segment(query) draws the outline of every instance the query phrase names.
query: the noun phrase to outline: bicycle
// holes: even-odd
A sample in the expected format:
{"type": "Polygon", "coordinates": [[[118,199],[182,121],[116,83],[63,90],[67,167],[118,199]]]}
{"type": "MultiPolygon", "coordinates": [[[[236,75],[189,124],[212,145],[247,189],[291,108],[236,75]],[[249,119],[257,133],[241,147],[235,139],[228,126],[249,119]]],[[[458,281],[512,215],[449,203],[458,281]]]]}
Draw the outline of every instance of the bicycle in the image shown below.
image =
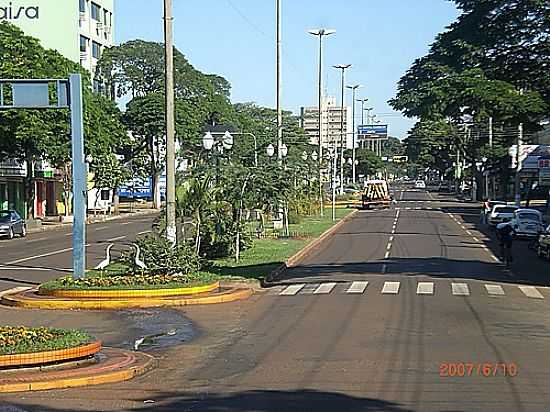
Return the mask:
{"type": "Polygon", "coordinates": [[[512,245],[510,244],[501,243],[501,252],[502,260],[505,265],[507,269],[510,268],[511,264],[513,261],[512,249],[512,245]]]}

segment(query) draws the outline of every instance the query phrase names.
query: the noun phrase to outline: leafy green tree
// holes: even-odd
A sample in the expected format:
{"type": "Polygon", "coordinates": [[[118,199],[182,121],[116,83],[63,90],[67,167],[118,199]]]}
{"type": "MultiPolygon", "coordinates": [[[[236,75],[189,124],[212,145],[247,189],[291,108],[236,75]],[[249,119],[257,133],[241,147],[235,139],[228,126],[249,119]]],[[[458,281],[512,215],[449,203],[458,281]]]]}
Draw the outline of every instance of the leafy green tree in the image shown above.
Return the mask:
{"type": "MultiPolygon", "coordinates": [[[[107,101],[104,97],[92,93],[89,76],[79,65],[65,58],[55,51],[44,49],[38,40],[26,35],[18,28],[3,21],[0,25],[0,78],[66,78],[73,73],[81,73],[83,77],[83,90],[85,133],[85,150],[87,154],[109,153],[118,146],[118,140],[126,137],[126,132],[120,121],[120,113],[114,104],[107,101]]],[[[70,126],[68,110],[9,110],[0,112],[0,133],[3,137],[0,141],[0,158],[11,158],[26,162],[28,171],[25,186],[28,218],[33,218],[34,192],[34,164],[40,160],[46,160],[56,167],[65,171],[65,187],[67,192],[70,185],[70,126]]]]}

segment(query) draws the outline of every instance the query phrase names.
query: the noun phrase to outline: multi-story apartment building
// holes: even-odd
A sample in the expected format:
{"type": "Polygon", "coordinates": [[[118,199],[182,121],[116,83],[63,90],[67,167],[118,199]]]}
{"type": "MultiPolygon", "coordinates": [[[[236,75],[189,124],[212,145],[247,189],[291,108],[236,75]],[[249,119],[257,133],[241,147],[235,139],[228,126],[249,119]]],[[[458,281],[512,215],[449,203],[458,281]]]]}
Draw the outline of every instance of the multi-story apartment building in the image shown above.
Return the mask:
{"type": "MultiPolygon", "coordinates": [[[[40,40],[43,47],[56,50],[65,57],[80,64],[93,74],[98,61],[104,49],[114,44],[114,0],[0,0],[0,22],[6,21],[17,26],[27,34],[40,40]]],[[[37,162],[34,168],[35,184],[35,202],[34,207],[35,217],[61,213],[63,205],[61,195],[63,190],[60,176],[62,172],[52,168],[45,162],[37,162]]],[[[27,175],[27,168],[25,164],[8,159],[0,162],[0,209],[9,208],[17,209],[22,215],[25,211],[24,179],[27,175]]],[[[98,85],[94,83],[94,88],[97,89],[98,85]]]]}
{"type": "MultiPolygon", "coordinates": [[[[321,127],[322,143],[323,147],[329,147],[334,145],[341,146],[341,132],[342,110],[341,106],[337,105],[335,97],[325,97],[322,99],[321,112],[322,122],[321,127]]],[[[309,139],[311,144],[318,144],[319,140],[319,110],[317,106],[314,107],[301,107],[301,125],[309,139]]],[[[346,148],[351,148],[353,143],[352,128],[352,119],[351,108],[346,106],[343,110],[344,122],[344,139],[346,148]]]]}

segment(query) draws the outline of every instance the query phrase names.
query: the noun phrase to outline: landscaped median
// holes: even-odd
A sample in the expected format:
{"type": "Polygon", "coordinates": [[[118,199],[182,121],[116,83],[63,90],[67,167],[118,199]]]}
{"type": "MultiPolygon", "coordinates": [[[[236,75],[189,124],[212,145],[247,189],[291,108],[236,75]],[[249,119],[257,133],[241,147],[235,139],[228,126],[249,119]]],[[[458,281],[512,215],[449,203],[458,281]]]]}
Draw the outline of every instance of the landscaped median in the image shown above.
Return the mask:
{"type": "Polygon", "coordinates": [[[81,331],[40,327],[36,328],[5,326],[0,328],[0,393],[35,390],[56,389],[127,380],[150,369],[154,364],[153,358],[145,354],[130,352],[118,349],[102,348],[101,342],[96,340],[86,332],[81,331]]]}
{"type": "Polygon", "coordinates": [[[352,217],[357,210],[348,208],[336,208],[336,221],[332,221],[332,210],[326,207],[324,216],[312,216],[303,218],[299,223],[289,224],[289,231],[291,235],[288,239],[284,237],[273,238],[269,237],[255,240],[253,247],[244,251],[239,262],[229,258],[215,260],[209,271],[224,278],[230,276],[239,276],[257,282],[269,282],[286,268],[296,265],[302,259],[318,247],[337,230],[339,226],[352,217]]]}

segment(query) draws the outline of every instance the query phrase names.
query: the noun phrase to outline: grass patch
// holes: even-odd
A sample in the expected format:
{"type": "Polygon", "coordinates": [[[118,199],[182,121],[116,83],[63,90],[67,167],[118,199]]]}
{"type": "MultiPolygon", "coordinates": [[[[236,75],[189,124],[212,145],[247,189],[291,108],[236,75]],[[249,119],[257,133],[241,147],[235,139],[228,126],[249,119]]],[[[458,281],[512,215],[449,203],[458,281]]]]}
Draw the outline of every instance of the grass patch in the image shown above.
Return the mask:
{"type": "Polygon", "coordinates": [[[40,291],[46,292],[54,290],[146,290],[181,288],[193,287],[206,285],[219,280],[219,276],[214,273],[206,272],[201,272],[185,275],[179,275],[175,274],[169,275],[130,275],[126,265],[120,263],[116,263],[107,267],[105,271],[90,270],[85,278],[76,280],[69,276],[59,278],[48,281],[40,285],[40,291]]]}
{"type": "MultiPolygon", "coordinates": [[[[305,238],[297,239],[276,239],[270,238],[254,240],[253,247],[244,251],[239,262],[235,262],[234,257],[215,260],[210,270],[211,273],[220,276],[239,276],[245,278],[262,280],[271,272],[284,262],[291,256],[303,248],[315,238],[334,225],[331,208],[327,208],[324,217],[316,216],[306,217],[299,223],[289,225],[289,232],[301,234],[305,238]]],[[[353,210],[341,208],[336,210],[336,217],[339,221],[353,210]]]]}
{"type": "Polygon", "coordinates": [[[9,327],[5,326],[0,328],[0,355],[7,355],[31,353],[72,348],[80,346],[94,341],[91,335],[83,331],[48,328],[43,327],[39,328],[15,327],[9,327]]]}

